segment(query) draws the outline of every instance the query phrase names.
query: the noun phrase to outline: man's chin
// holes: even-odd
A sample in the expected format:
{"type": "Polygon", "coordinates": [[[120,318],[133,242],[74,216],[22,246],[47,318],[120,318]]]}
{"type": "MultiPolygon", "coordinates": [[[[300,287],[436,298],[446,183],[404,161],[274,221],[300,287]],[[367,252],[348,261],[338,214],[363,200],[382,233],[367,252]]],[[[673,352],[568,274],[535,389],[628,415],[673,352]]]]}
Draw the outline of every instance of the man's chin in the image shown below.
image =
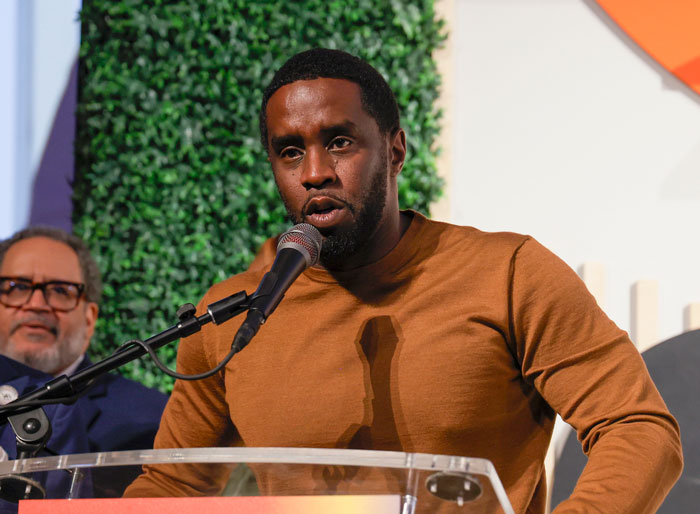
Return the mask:
{"type": "Polygon", "coordinates": [[[326,227],[318,227],[312,223],[308,223],[315,227],[321,234],[324,240],[330,237],[337,237],[342,231],[341,227],[336,226],[326,227]]]}
{"type": "Polygon", "coordinates": [[[63,369],[63,364],[57,351],[52,348],[48,348],[43,351],[25,352],[16,354],[15,360],[17,360],[30,367],[48,374],[53,374],[58,370],[63,369]]]}
{"type": "Polygon", "coordinates": [[[58,369],[63,369],[63,361],[67,359],[67,356],[62,355],[61,349],[55,339],[51,342],[38,342],[30,339],[18,340],[14,339],[12,349],[5,349],[4,353],[9,357],[25,365],[48,374],[52,374],[58,369]]]}

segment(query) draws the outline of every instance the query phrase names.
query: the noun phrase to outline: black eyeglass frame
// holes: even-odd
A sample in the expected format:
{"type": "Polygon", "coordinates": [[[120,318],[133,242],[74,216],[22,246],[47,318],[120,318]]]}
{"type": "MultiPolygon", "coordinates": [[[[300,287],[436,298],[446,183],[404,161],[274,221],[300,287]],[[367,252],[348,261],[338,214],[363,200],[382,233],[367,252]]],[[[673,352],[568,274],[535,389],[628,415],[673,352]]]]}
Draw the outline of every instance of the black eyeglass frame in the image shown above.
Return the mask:
{"type": "Polygon", "coordinates": [[[16,308],[21,307],[27,303],[37,289],[41,290],[44,300],[49,307],[55,311],[66,312],[74,310],[79,304],[85,290],[85,283],[77,283],[69,281],[57,280],[35,283],[28,279],[20,277],[12,277],[0,276],[0,303],[8,307],[16,308]],[[76,288],[78,293],[75,299],[75,305],[69,308],[55,307],[49,300],[46,288],[52,285],[61,285],[72,286],[76,288]],[[1,288],[4,281],[17,282],[28,286],[29,293],[24,301],[18,304],[13,304],[7,303],[4,297],[10,292],[1,288]]]}

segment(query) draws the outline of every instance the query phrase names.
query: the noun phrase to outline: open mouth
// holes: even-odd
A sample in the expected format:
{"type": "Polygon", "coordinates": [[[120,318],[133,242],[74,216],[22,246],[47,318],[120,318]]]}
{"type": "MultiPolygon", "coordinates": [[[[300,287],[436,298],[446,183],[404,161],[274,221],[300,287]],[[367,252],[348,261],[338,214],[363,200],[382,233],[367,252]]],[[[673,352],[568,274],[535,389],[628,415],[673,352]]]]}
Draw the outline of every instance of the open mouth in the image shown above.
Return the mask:
{"type": "Polygon", "coordinates": [[[321,196],[313,198],[307,202],[303,210],[305,219],[310,223],[318,228],[324,228],[329,227],[339,222],[346,210],[345,204],[338,200],[327,196],[321,196]]]}
{"type": "Polygon", "coordinates": [[[337,208],[335,207],[328,207],[326,208],[314,209],[314,210],[309,213],[311,214],[327,214],[331,212],[337,208]]]}

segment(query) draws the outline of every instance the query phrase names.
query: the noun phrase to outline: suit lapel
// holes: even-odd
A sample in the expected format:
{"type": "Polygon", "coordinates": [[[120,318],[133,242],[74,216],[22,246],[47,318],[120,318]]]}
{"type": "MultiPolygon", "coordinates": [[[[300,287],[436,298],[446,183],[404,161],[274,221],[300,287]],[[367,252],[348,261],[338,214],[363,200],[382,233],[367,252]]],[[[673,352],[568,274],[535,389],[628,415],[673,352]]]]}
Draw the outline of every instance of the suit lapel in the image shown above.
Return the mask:
{"type": "MultiPolygon", "coordinates": [[[[80,398],[79,402],[81,410],[87,424],[88,432],[99,416],[101,411],[98,401],[94,401],[95,399],[106,396],[108,391],[107,386],[107,381],[105,376],[101,376],[96,379],[85,395],[80,398]]],[[[78,367],[77,372],[85,369],[93,364],[86,355],[78,367]]]]}
{"type": "Polygon", "coordinates": [[[15,388],[20,396],[27,392],[33,390],[51,380],[53,377],[28,367],[7,357],[0,355],[0,385],[9,385],[15,388]]]}

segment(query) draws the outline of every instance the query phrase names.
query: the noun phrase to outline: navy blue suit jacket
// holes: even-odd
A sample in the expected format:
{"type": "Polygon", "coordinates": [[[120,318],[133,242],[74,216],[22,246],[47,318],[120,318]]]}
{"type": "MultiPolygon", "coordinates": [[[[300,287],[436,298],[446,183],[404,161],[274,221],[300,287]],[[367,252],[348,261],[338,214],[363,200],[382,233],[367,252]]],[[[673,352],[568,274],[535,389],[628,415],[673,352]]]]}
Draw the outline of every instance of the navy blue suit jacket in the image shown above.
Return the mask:
{"type": "MultiPolygon", "coordinates": [[[[98,378],[85,395],[72,405],[46,405],[44,409],[52,424],[53,433],[47,445],[51,451],[61,454],[146,449],[152,448],[154,437],[159,425],[161,415],[167,401],[167,395],[115,374],[108,373],[98,378]]],[[[54,377],[0,355],[0,385],[9,385],[15,388],[20,396],[50,381],[54,377]]],[[[0,443],[12,458],[16,457],[14,438],[11,427],[2,425],[0,443]]],[[[79,366],[79,370],[87,368],[91,363],[86,357],[79,366]]]]}
{"type": "MultiPolygon", "coordinates": [[[[62,454],[75,453],[84,453],[89,451],[89,447],[85,419],[81,407],[77,405],[54,404],[45,406],[44,410],[51,423],[52,433],[46,445],[50,453],[62,454]]],[[[0,385],[8,385],[14,387],[20,396],[35,389],[54,377],[43,373],[4,356],[0,355],[0,385]]],[[[16,458],[16,439],[9,422],[0,426],[0,444],[7,453],[10,459],[16,458]]]]}
{"type": "MultiPolygon", "coordinates": [[[[42,451],[38,455],[84,453],[89,451],[88,438],[85,422],[80,405],[53,404],[45,406],[44,410],[51,424],[52,432],[46,446],[46,451],[42,451]]],[[[13,386],[20,396],[35,389],[53,378],[48,375],[1,355],[0,356],[0,385],[13,386]]],[[[48,498],[65,498],[70,488],[70,476],[64,472],[52,472],[48,474],[31,475],[31,478],[37,481],[45,488],[48,498]]],[[[9,460],[17,458],[16,437],[8,421],[0,426],[0,445],[7,452],[9,460]]],[[[82,481],[77,495],[90,497],[93,493],[92,483],[90,479],[82,481]]],[[[0,499],[0,513],[17,513],[17,505],[0,499]]]]}
{"type": "MultiPolygon", "coordinates": [[[[158,429],[161,416],[168,398],[165,394],[115,374],[110,373],[101,376],[85,395],[78,402],[85,420],[90,452],[119,451],[124,450],[149,449],[153,447],[153,440],[158,429]]],[[[86,356],[77,370],[83,370],[92,364],[86,356]]]]}
{"type": "MultiPolygon", "coordinates": [[[[72,405],[48,405],[43,408],[52,424],[52,435],[46,446],[47,452],[42,453],[66,454],[146,449],[151,449],[167,399],[164,394],[118,375],[110,373],[99,377],[86,393],[72,405]]],[[[11,385],[17,390],[20,396],[50,381],[53,377],[28,367],[0,354],[0,385],[11,385]]],[[[124,489],[138,474],[139,468],[94,468],[91,474],[91,492],[85,494],[97,497],[109,497],[120,496],[124,489]]],[[[0,444],[12,460],[17,457],[15,436],[8,422],[0,427],[0,444]]],[[[64,484],[47,483],[47,496],[57,498],[64,497],[64,484]]],[[[92,363],[85,357],[77,369],[86,369],[92,363]]]]}
{"type": "MultiPolygon", "coordinates": [[[[148,449],[153,447],[154,438],[159,426],[161,415],[167,401],[167,396],[160,392],[113,373],[100,376],[84,396],[77,402],[84,420],[87,433],[87,441],[90,452],[97,452],[148,449]]],[[[127,486],[140,472],[140,467],[118,467],[114,468],[93,468],[91,476],[94,497],[119,497],[127,486]]],[[[86,356],[78,367],[79,372],[92,364],[86,356]]]]}

